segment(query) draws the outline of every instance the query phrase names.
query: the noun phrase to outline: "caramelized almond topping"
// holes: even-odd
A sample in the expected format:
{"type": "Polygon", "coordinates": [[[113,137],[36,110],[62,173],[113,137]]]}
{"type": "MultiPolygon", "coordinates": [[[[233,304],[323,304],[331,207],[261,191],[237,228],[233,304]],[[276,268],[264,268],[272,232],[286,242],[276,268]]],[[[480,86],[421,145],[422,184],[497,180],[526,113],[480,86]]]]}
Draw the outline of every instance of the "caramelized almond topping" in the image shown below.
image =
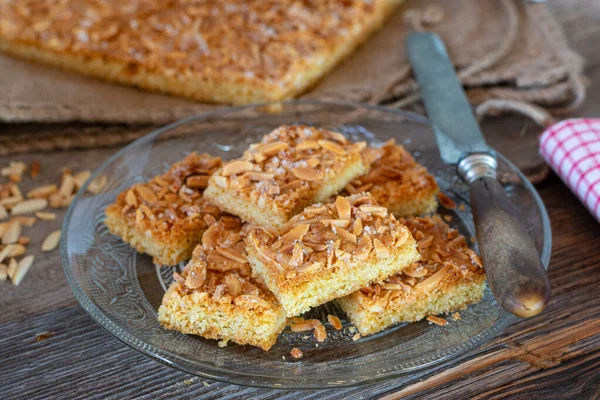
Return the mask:
{"type": "Polygon", "coordinates": [[[327,150],[339,155],[344,155],[347,153],[346,152],[341,146],[334,142],[327,140],[319,140],[318,142],[319,146],[326,150],[327,150]]]}
{"type": "Polygon", "coordinates": [[[242,160],[235,160],[224,165],[221,175],[226,177],[252,171],[253,169],[253,165],[251,162],[242,160]]]}
{"type": "Polygon", "coordinates": [[[344,197],[339,196],[336,199],[335,204],[337,211],[339,219],[350,220],[351,216],[351,206],[347,199],[344,197]]]}
{"type": "Polygon", "coordinates": [[[295,177],[301,180],[308,181],[316,181],[321,180],[325,177],[323,173],[310,168],[292,168],[291,172],[292,172],[295,177]]]}

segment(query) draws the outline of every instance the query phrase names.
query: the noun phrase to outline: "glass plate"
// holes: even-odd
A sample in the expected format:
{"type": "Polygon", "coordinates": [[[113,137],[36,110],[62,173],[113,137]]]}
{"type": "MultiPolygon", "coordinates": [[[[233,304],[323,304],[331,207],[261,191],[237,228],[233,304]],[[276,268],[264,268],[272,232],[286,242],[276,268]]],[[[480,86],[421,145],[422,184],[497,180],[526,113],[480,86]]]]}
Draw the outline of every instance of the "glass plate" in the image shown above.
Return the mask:
{"type": "MultiPolygon", "coordinates": [[[[287,331],[281,334],[277,344],[267,353],[255,347],[231,344],[219,349],[216,341],[165,330],[157,323],[157,310],[164,290],[162,285],[169,282],[175,266],[156,271],[150,257],[139,254],[107,231],[103,223],[105,207],[124,189],[160,173],[192,151],[205,152],[227,159],[240,156],[245,148],[279,125],[299,123],[329,128],[343,133],[354,140],[365,140],[372,144],[380,144],[391,138],[404,145],[435,177],[442,191],[462,206],[452,211],[440,208],[440,212],[452,215],[452,225],[468,238],[475,235],[466,186],[455,174],[455,168],[441,163],[432,131],[425,118],[415,114],[361,104],[301,101],[268,106],[262,105],[233,108],[188,118],[160,129],[136,141],[113,156],[96,171],[92,178],[106,177],[106,186],[95,196],[82,188],[74,200],[64,221],[61,250],[65,273],[77,299],[94,320],[124,343],[164,363],[203,377],[238,384],[267,387],[305,389],[356,385],[413,373],[461,355],[486,342],[503,331],[513,318],[499,307],[488,290],[481,302],[461,312],[461,320],[442,327],[424,322],[401,325],[372,336],[353,341],[355,330],[339,309],[326,305],[310,312],[323,320],[327,313],[336,313],[345,323],[340,332],[328,327],[328,340],[317,345],[312,335],[287,331]],[[291,347],[299,347],[305,356],[297,361],[290,356],[291,347]]],[[[545,208],[534,188],[507,158],[499,155],[499,176],[509,196],[518,206],[534,240],[544,265],[548,266],[551,244],[550,226],[545,208]]]]}

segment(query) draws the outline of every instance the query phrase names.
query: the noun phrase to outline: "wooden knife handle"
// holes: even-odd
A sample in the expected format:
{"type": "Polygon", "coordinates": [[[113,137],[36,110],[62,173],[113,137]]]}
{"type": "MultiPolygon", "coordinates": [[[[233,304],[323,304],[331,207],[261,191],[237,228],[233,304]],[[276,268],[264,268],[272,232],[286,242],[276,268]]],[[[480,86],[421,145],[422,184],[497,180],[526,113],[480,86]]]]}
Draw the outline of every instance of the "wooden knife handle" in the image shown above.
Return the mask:
{"type": "Polygon", "coordinates": [[[540,314],[547,304],[550,296],[550,286],[547,275],[533,241],[525,227],[517,210],[508,199],[504,190],[495,179],[488,177],[481,177],[470,183],[470,198],[475,224],[478,242],[488,283],[496,299],[502,307],[514,315],[525,318],[540,314]]]}

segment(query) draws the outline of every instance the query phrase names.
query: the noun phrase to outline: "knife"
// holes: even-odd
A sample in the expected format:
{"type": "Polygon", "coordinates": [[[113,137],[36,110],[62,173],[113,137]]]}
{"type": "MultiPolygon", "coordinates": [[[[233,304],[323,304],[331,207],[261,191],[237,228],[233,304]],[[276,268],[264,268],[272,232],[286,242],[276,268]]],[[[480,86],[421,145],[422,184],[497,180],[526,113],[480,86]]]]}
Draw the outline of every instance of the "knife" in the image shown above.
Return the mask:
{"type": "Polygon", "coordinates": [[[514,315],[525,318],[539,314],[549,302],[550,287],[547,275],[531,238],[516,207],[512,204],[496,177],[497,162],[495,152],[487,145],[442,41],[436,33],[411,33],[407,39],[407,53],[431,122],[442,159],[445,163],[457,165],[457,173],[469,185],[471,206],[475,224],[477,238],[487,279],[493,295],[501,306],[514,315]]]}

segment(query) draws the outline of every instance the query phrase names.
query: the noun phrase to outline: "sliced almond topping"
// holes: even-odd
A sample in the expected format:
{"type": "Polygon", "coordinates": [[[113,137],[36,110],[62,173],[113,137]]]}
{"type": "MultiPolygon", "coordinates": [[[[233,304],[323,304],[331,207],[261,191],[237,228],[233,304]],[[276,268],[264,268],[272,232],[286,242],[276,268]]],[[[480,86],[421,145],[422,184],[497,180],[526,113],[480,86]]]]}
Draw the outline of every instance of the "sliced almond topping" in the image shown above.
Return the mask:
{"type": "Polygon", "coordinates": [[[318,271],[321,268],[322,264],[321,262],[315,262],[311,263],[306,263],[295,269],[299,273],[310,273],[318,271]]]}
{"type": "Polygon", "coordinates": [[[324,342],[326,339],[327,335],[325,327],[323,325],[319,325],[314,328],[314,335],[317,342],[324,342]]]}
{"type": "Polygon", "coordinates": [[[288,242],[301,241],[305,234],[308,232],[310,225],[305,223],[300,223],[292,229],[286,233],[283,237],[283,242],[288,242]]]}
{"type": "Polygon", "coordinates": [[[374,240],[373,238],[373,244],[378,258],[385,258],[389,257],[390,253],[388,248],[379,240],[375,238],[374,240]]]}
{"type": "Polygon", "coordinates": [[[56,230],[51,233],[47,236],[43,242],[41,247],[42,251],[46,251],[45,252],[54,250],[58,245],[60,240],[61,231],[60,230],[56,230]]]}
{"type": "Polygon", "coordinates": [[[350,260],[351,258],[351,254],[344,251],[340,249],[336,249],[335,252],[335,256],[340,260],[350,260]]]}
{"type": "Polygon", "coordinates": [[[13,285],[18,286],[31,267],[33,263],[34,259],[34,255],[28,255],[21,260],[18,264],[13,276],[11,279],[13,285]]]}
{"type": "Polygon", "coordinates": [[[22,226],[29,227],[33,226],[37,218],[33,217],[20,216],[16,216],[12,218],[12,221],[19,221],[21,225],[22,226]]]}
{"type": "Polygon", "coordinates": [[[457,206],[455,202],[449,197],[443,193],[439,192],[437,195],[439,201],[442,206],[447,209],[456,209],[457,206]]]}
{"type": "Polygon", "coordinates": [[[342,228],[337,227],[335,231],[340,237],[352,243],[356,244],[357,242],[357,238],[354,234],[349,232],[342,228]]]}
{"type": "Polygon", "coordinates": [[[195,176],[191,176],[186,179],[186,185],[191,188],[198,189],[203,189],[207,187],[208,186],[209,178],[211,178],[207,175],[193,175],[195,176]]]}
{"type": "Polygon", "coordinates": [[[222,176],[212,176],[212,180],[214,181],[215,185],[219,187],[224,189],[227,188],[227,178],[226,178],[222,176]]]}
{"type": "Polygon", "coordinates": [[[253,164],[249,161],[239,160],[235,160],[224,165],[221,175],[227,177],[236,174],[241,174],[247,172],[253,171],[253,164]]]}
{"type": "Polygon", "coordinates": [[[327,316],[328,322],[337,330],[341,330],[342,328],[342,324],[339,318],[336,316],[330,314],[328,315],[327,316]]]}
{"type": "Polygon", "coordinates": [[[436,316],[429,316],[426,318],[428,321],[440,326],[445,326],[447,323],[448,322],[444,319],[436,316]]]}
{"type": "Polygon", "coordinates": [[[2,237],[2,244],[13,244],[17,242],[21,234],[21,222],[14,220],[8,224],[9,225],[6,231],[2,237]]]}
{"type": "Polygon", "coordinates": [[[253,181],[261,181],[270,180],[274,179],[274,174],[258,172],[247,172],[245,175],[247,178],[253,181]]]}
{"type": "Polygon", "coordinates": [[[321,180],[325,177],[323,173],[310,168],[292,168],[291,172],[299,179],[307,181],[316,181],[321,180]]]}
{"type": "Polygon", "coordinates": [[[360,218],[357,218],[354,222],[352,230],[352,233],[357,236],[360,236],[362,232],[363,228],[362,221],[360,218]]]}
{"type": "Polygon", "coordinates": [[[366,205],[362,205],[358,207],[361,211],[384,218],[387,216],[387,208],[380,206],[366,205]]]}
{"type": "Polygon", "coordinates": [[[302,142],[301,142],[294,147],[298,151],[308,150],[315,149],[319,148],[319,144],[317,141],[311,140],[306,140],[302,142]]]}
{"type": "Polygon", "coordinates": [[[301,350],[297,348],[292,348],[292,349],[290,352],[291,356],[295,359],[299,359],[303,357],[303,354],[301,350]]]}
{"type": "Polygon", "coordinates": [[[307,164],[309,168],[314,168],[320,164],[320,160],[316,158],[312,157],[311,158],[307,160],[307,164]]]}
{"type": "Polygon", "coordinates": [[[282,185],[280,188],[281,192],[283,192],[296,189],[300,187],[302,185],[302,181],[300,179],[296,179],[296,180],[291,181],[286,184],[282,185]]]}
{"type": "Polygon", "coordinates": [[[135,190],[139,195],[145,202],[150,203],[156,202],[159,200],[158,199],[153,191],[146,187],[141,185],[135,187],[135,190]]]}
{"type": "Polygon", "coordinates": [[[27,197],[30,198],[48,198],[58,190],[57,186],[54,184],[50,184],[52,185],[44,185],[33,189],[27,193],[27,197]]]}
{"type": "Polygon", "coordinates": [[[344,155],[347,153],[346,152],[341,146],[334,142],[327,140],[319,140],[318,142],[319,146],[326,150],[327,150],[339,155],[344,155]]]}
{"type": "Polygon", "coordinates": [[[105,187],[108,182],[107,177],[103,175],[96,178],[88,185],[87,190],[93,194],[98,194],[105,187]]]}
{"type": "Polygon", "coordinates": [[[292,255],[291,256],[289,262],[290,265],[295,268],[300,266],[303,262],[303,258],[304,259],[302,246],[298,243],[296,242],[293,247],[292,255]]]}
{"type": "Polygon", "coordinates": [[[35,214],[37,218],[38,218],[45,221],[51,221],[56,219],[56,215],[55,213],[47,212],[36,212],[35,214]]]}
{"type": "Polygon", "coordinates": [[[65,174],[64,173],[62,182],[60,187],[58,191],[62,196],[66,197],[72,195],[73,192],[75,188],[75,182],[73,176],[70,174],[65,174]]]}
{"type": "Polygon", "coordinates": [[[343,144],[347,143],[347,141],[344,135],[340,133],[331,131],[329,132],[331,137],[331,138],[340,143],[343,144]]]}
{"type": "Polygon", "coordinates": [[[4,206],[7,208],[11,208],[15,205],[23,201],[23,197],[21,196],[11,196],[0,200],[0,205],[4,206]]]}
{"type": "Polygon", "coordinates": [[[417,288],[424,290],[430,290],[438,284],[446,275],[452,266],[446,265],[444,267],[431,276],[416,285],[417,288]]]}
{"type": "Polygon", "coordinates": [[[288,150],[289,146],[287,143],[281,142],[275,142],[273,143],[265,144],[260,148],[260,152],[264,154],[265,156],[270,157],[282,151],[288,150]]]}
{"type": "Polygon", "coordinates": [[[9,253],[14,249],[12,248],[16,245],[9,245],[5,247],[0,251],[0,263],[3,262],[6,257],[8,257],[9,253]]]}
{"type": "Polygon", "coordinates": [[[18,267],[18,263],[15,258],[11,258],[8,264],[7,273],[9,278],[12,279],[13,279],[14,276],[17,268],[18,267]]]}
{"type": "Polygon", "coordinates": [[[218,253],[227,258],[240,263],[246,263],[247,261],[246,257],[240,252],[238,250],[231,248],[221,248],[219,247],[215,249],[218,253]]]}
{"type": "Polygon", "coordinates": [[[428,272],[426,268],[421,265],[417,263],[415,263],[402,270],[402,273],[410,277],[418,278],[426,276],[428,272]]]}
{"type": "Polygon", "coordinates": [[[253,152],[251,154],[253,158],[257,163],[261,163],[266,160],[267,157],[262,153],[260,152],[253,152]]]}
{"type": "Polygon", "coordinates": [[[26,200],[13,206],[11,210],[11,215],[17,215],[28,214],[40,211],[46,208],[48,204],[48,200],[39,198],[41,199],[34,199],[26,200]]]}
{"type": "Polygon", "coordinates": [[[228,289],[229,294],[235,298],[241,294],[242,294],[242,284],[240,280],[234,275],[233,274],[229,274],[224,279],[228,289]]]}
{"type": "Polygon", "coordinates": [[[256,306],[261,307],[265,309],[271,309],[271,305],[266,301],[260,297],[256,295],[248,294],[244,294],[237,296],[234,300],[235,305],[243,305],[251,307],[256,306]]]}
{"type": "Polygon", "coordinates": [[[16,244],[10,245],[11,249],[7,255],[7,257],[18,257],[26,253],[26,248],[23,244],[17,243],[16,244]]]}
{"type": "Polygon", "coordinates": [[[147,218],[151,221],[155,221],[156,219],[156,217],[152,211],[149,207],[145,205],[141,205],[139,209],[141,209],[145,216],[147,218]]]}
{"type": "Polygon", "coordinates": [[[84,170],[74,175],[73,178],[75,185],[77,189],[81,188],[90,177],[92,173],[88,170],[84,170]]]}
{"type": "Polygon", "coordinates": [[[358,247],[352,253],[357,260],[365,260],[368,258],[372,248],[373,248],[373,243],[370,237],[365,235],[358,241],[358,247]]]}
{"type": "Polygon", "coordinates": [[[143,211],[139,208],[135,210],[135,222],[136,224],[140,224],[143,220],[144,219],[144,215],[143,211]]]}
{"type": "Polygon", "coordinates": [[[347,199],[341,196],[336,197],[335,205],[337,210],[338,216],[341,219],[345,219],[349,220],[351,217],[351,206],[347,199]]]}
{"type": "Polygon", "coordinates": [[[126,195],[125,197],[126,203],[127,204],[133,207],[137,207],[138,203],[137,198],[133,190],[129,190],[126,195]]]}
{"type": "Polygon", "coordinates": [[[310,330],[314,329],[313,324],[311,320],[310,320],[298,323],[293,323],[290,327],[293,333],[294,332],[301,332],[310,330]]]}
{"type": "Polygon", "coordinates": [[[205,265],[200,262],[195,262],[191,267],[185,280],[185,284],[188,288],[192,289],[196,289],[202,287],[205,281],[206,277],[206,269],[205,265]]]}
{"type": "Polygon", "coordinates": [[[417,244],[421,249],[426,249],[430,247],[433,243],[433,236],[429,236],[425,238],[418,241],[417,244]]]}
{"type": "Polygon", "coordinates": [[[340,219],[323,219],[320,221],[323,225],[328,226],[334,226],[342,228],[346,228],[350,225],[350,220],[340,219]]]}

